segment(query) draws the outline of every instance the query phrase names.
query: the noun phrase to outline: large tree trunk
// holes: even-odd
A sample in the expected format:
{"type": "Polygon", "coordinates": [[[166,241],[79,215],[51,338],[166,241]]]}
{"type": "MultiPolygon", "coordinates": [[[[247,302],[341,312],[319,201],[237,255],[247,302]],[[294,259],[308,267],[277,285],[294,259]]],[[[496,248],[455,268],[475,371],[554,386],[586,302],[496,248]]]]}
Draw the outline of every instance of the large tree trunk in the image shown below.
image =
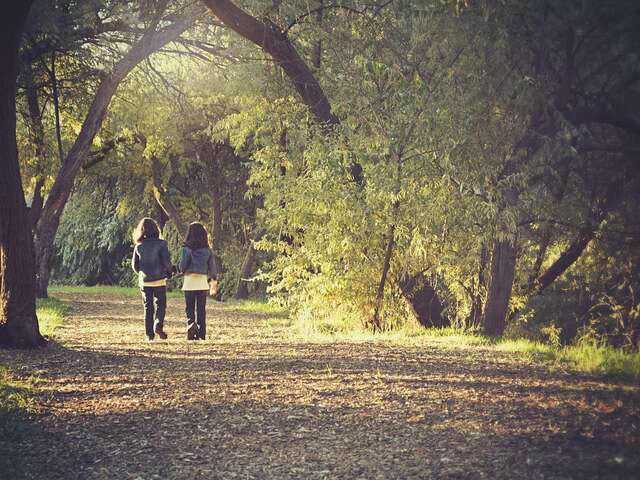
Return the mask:
{"type": "Polygon", "coordinates": [[[49,194],[36,229],[36,256],[38,264],[38,293],[45,296],[48,285],[48,272],[53,244],[62,214],[70,195],[76,177],[87,157],[90,147],[104,120],[110,103],[119,85],[129,73],[143,60],[166,44],[178,38],[193,22],[192,17],[185,17],[159,30],[149,29],[115,66],[112,72],[104,77],[99,86],[86,116],[79,134],[57,176],[49,194]]]}
{"type": "Polygon", "coordinates": [[[0,72],[0,169],[1,173],[0,178],[0,347],[29,348],[43,345],[45,342],[39,331],[35,308],[35,269],[31,228],[20,175],[16,138],[16,112],[15,101],[18,64],[18,51],[23,27],[32,2],[28,0],[13,2],[5,7],[0,18],[0,61],[2,65],[0,72]]]}
{"type": "Polygon", "coordinates": [[[488,285],[487,296],[484,308],[482,322],[483,332],[488,335],[495,336],[499,336],[504,332],[511,293],[515,276],[516,258],[516,248],[515,241],[496,239],[493,244],[490,266],[490,276],[488,280],[488,285]]]}
{"type": "Polygon", "coordinates": [[[250,282],[246,281],[252,276],[256,255],[256,251],[251,240],[249,242],[246,254],[242,264],[234,298],[239,299],[245,299],[249,297],[248,284],[250,282]]]}
{"type": "Polygon", "coordinates": [[[478,273],[475,286],[471,293],[472,297],[472,304],[471,311],[466,325],[474,327],[479,327],[482,323],[482,311],[484,292],[487,283],[486,274],[488,260],[488,250],[486,244],[482,243],[480,251],[480,257],[478,273]]]}
{"type": "Polygon", "coordinates": [[[399,285],[401,292],[411,309],[413,314],[420,324],[426,327],[447,327],[451,325],[449,318],[443,315],[444,306],[437,292],[429,279],[421,272],[412,276],[407,276],[400,281],[399,285]]]}

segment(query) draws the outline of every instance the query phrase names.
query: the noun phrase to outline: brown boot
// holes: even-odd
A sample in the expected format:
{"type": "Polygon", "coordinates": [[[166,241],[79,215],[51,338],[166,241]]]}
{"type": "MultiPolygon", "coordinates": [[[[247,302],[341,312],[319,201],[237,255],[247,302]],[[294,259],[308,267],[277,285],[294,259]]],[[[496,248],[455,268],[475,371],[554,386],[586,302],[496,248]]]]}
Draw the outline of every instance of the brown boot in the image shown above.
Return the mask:
{"type": "Polygon", "coordinates": [[[156,326],[155,329],[155,334],[157,334],[158,335],[160,339],[166,340],[168,337],[168,335],[158,326],[156,326]]]}

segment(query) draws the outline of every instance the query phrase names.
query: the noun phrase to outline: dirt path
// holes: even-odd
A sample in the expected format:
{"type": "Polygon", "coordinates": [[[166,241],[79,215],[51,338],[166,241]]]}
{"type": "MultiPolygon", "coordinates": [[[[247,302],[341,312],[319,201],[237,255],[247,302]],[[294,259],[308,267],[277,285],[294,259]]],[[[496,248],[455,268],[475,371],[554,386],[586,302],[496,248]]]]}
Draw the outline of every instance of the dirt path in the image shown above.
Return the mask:
{"type": "Polygon", "coordinates": [[[448,349],[434,345],[420,348],[378,343],[305,343],[291,337],[285,330],[268,326],[269,315],[244,312],[217,304],[208,311],[210,341],[187,344],[183,334],[181,299],[170,299],[167,341],[144,342],[140,301],[136,298],[65,296],[74,302],[70,318],[58,332],[62,345],[38,352],[0,352],[0,363],[13,367],[20,375],[40,375],[42,395],[33,433],[9,453],[21,459],[28,479],[291,479],[466,478],[531,479],[640,478],[640,401],[637,392],[610,387],[590,377],[549,372],[482,348],[448,349]]]}

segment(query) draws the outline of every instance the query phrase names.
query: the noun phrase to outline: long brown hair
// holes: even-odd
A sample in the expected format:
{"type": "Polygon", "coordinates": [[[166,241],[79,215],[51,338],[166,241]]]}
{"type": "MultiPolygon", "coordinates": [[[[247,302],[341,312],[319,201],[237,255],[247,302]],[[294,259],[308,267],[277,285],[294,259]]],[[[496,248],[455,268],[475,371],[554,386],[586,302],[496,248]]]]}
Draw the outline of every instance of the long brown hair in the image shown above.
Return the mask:
{"type": "Polygon", "coordinates": [[[133,241],[137,244],[141,243],[143,240],[151,238],[159,238],[160,234],[159,228],[156,222],[152,219],[148,217],[144,217],[139,223],[133,232],[133,241]]]}
{"type": "Polygon", "coordinates": [[[203,248],[209,248],[208,234],[205,228],[200,222],[194,222],[189,225],[186,237],[185,238],[184,245],[189,248],[193,250],[203,248]]]}

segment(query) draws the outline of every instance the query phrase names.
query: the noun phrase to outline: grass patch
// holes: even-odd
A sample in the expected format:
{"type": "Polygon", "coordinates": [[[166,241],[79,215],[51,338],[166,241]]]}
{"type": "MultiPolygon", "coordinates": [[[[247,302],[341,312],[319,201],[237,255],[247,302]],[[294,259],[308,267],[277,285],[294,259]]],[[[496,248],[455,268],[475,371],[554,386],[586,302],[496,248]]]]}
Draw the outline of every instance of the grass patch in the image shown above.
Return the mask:
{"type": "MultiPolygon", "coordinates": [[[[60,294],[73,294],[96,295],[118,296],[133,297],[141,297],[140,289],[136,287],[108,286],[104,285],[90,286],[92,287],[77,285],[79,286],[66,286],[57,285],[49,287],[48,292],[53,295],[60,294]]],[[[169,298],[183,297],[182,291],[178,289],[174,289],[166,293],[169,298]]]]}
{"type": "Polygon", "coordinates": [[[568,364],[581,371],[596,374],[608,376],[626,382],[632,382],[640,385],[640,353],[631,353],[590,342],[584,341],[575,346],[566,347],[559,352],[558,358],[563,362],[568,364]]]}
{"type": "Polygon", "coordinates": [[[561,346],[520,338],[513,339],[503,338],[492,338],[454,328],[425,328],[414,322],[408,322],[399,329],[375,334],[363,328],[353,328],[353,321],[347,326],[333,321],[313,323],[313,328],[309,328],[309,322],[298,322],[293,325],[300,337],[312,341],[350,341],[355,342],[380,341],[409,346],[440,346],[444,348],[464,348],[479,346],[500,352],[507,352],[528,360],[552,366],[565,367],[575,371],[599,375],[625,383],[640,385],[640,353],[633,353],[587,340],[579,342],[575,345],[561,346]]]}
{"type": "Polygon", "coordinates": [[[287,310],[280,306],[269,303],[265,300],[253,299],[240,300],[230,299],[219,304],[224,311],[225,309],[243,312],[259,313],[277,316],[287,316],[288,314],[287,310]]]}
{"type": "Polygon", "coordinates": [[[36,308],[40,331],[42,335],[50,338],[54,337],[55,330],[62,325],[65,316],[68,309],[68,303],[53,297],[45,299],[37,299],[36,308]]]}
{"type": "Polygon", "coordinates": [[[275,318],[270,318],[266,320],[266,326],[273,328],[290,328],[293,324],[293,320],[287,317],[277,317],[275,318]]]}

